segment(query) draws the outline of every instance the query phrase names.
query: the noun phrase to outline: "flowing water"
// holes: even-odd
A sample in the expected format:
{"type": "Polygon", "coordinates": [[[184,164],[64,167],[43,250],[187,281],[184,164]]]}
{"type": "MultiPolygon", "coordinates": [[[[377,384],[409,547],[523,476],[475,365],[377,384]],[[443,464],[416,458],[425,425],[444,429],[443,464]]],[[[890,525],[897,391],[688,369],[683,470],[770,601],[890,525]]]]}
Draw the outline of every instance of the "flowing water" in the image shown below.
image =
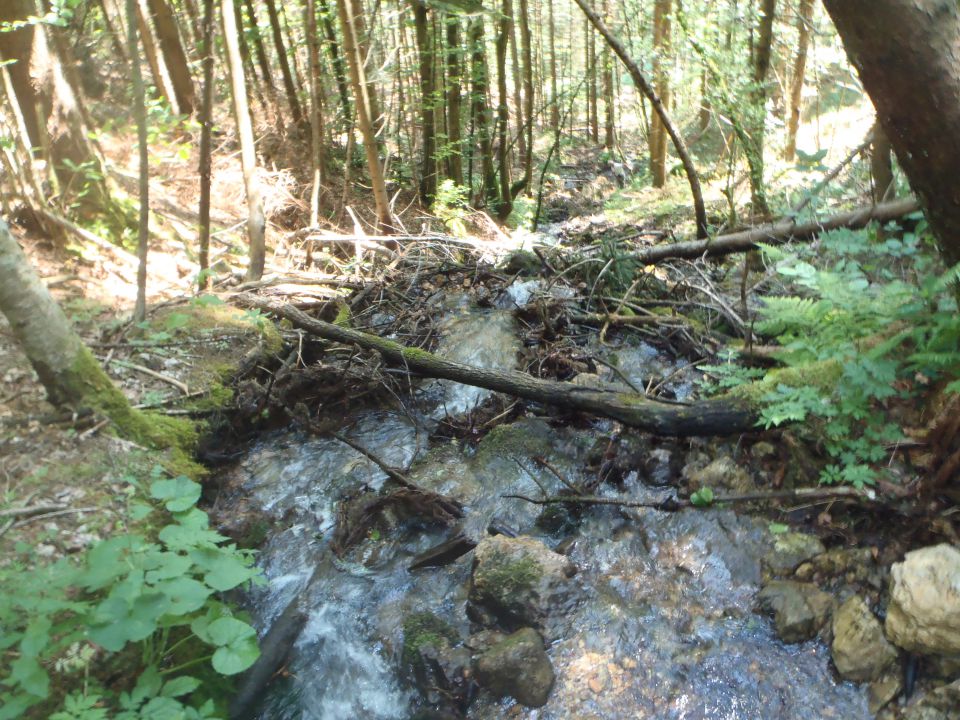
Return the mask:
{"type": "MultiPolygon", "coordinates": [[[[535,525],[540,507],[502,495],[559,491],[561,481],[531,460],[540,455],[570,481],[582,480],[588,450],[614,428],[603,420],[586,429],[555,427],[533,416],[493,430],[476,448],[447,441],[430,445],[428,438],[439,416],[469,412],[488,393],[449,383],[428,382],[406,412],[364,412],[344,419],[343,433],[395,467],[402,468],[420,486],[453,496],[467,507],[464,531],[478,539],[492,521],[552,546],[564,539],[586,597],[572,616],[561,619],[562,633],[547,649],[558,678],[547,705],[535,711],[480,693],[468,712],[470,718],[655,718],[741,720],[748,718],[868,718],[864,691],[833,679],[827,647],[815,642],[786,646],[774,637],[769,620],[753,613],[754,597],[760,586],[762,562],[773,544],[766,522],[726,510],[622,513],[614,508],[593,508],[574,531],[550,536],[535,525]]],[[[249,596],[256,625],[264,632],[298,593],[309,612],[307,624],[297,640],[284,677],[275,680],[258,716],[266,720],[382,720],[411,718],[417,695],[403,677],[400,660],[403,619],[413,612],[431,611],[468,636],[470,629],[465,613],[471,554],[446,567],[407,571],[412,558],[447,538],[449,531],[406,524],[367,539],[343,561],[329,551],[337,501],[364,488],[379,489],[387,478],[374,464],[340,442],[286,433],[264,438],[241,465],[246,492],[278,523],[258,557],[268,582],[249,596]]],[[[520,344],[507,308],[480,313],[456,307],[445,320],[441,352],[456,359],[495,368],[512,367],[520,344]]],[[[623,372],[637,381],[679,364],[657,357],[652,347],[640,345],[618,351],[623,372]]],[[[661,498],[672,490],[646,485],[630,472],[624,492],[635,497],[661,498]]]]}

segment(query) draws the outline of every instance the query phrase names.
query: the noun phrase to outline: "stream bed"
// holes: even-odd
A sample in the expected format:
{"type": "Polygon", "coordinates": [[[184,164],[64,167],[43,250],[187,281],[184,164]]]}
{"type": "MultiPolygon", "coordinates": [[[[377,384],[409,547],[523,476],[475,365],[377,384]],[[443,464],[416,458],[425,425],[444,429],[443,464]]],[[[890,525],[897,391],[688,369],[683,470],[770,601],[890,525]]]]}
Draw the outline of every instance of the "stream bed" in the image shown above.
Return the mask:
{"type": "MultiPolygon", "coordinates": [[[[578,570],[576,580],[583,600],[561,617],[547,651],[557,678],[546,705],[535,710],[479,691],[467,711],[468,718],[743,719],[869,718],[865,689],[835,680],[827,646],[815,641],[787,646],[775,637],[770,620],[755,612],[755,600],[774,541],[766,519],[722,509],[665,512],[593,506],[576,522],[546,525],[538,520],[542,507],[503,495],[557,493],[565,481],[585,481],[590,457],[617,429],[601,419],[582,427],[564,426],[530,415],[493,429],[478,443],[429,439],[440,417],[465,413],[484,400],[487,391],[428,381],[403,410],[364,411],[343,419],[341,432],[426,489],[451,496],[466,506],[461,532],[478,541],[492,524],[562,550],[578,570]],[[544,458],[552,471],[533,459],[544,458]]],[[[341,560],[330,550],[340,499],[383,487],[388,477],[375,464],[338,440],[281,432],[262,438],[239,465],[239,484],[250,501],[275,522],[258,558],[268,583],[251,591],[247,601],[256,626],[263,634],[297,595],[309,616],[281,676],[274,681],[256,717],[266,720],[412,719],[424,706],[401,661],[405,618],[428,611],[467,637],[472,629],[466,611],[473,553],[444,567],[407,570],[414,558],[450,537],[451,529],[407,521],[371,534],[341,560]]],[[[513,368],[520,344],[508,307],[481,312],[454,307],[442,325],[441,355],[491,368],[513,368]]],[[[682,461],[683,444],[665,449],[636,436],[649,459],[645,468],[625,473],[619,489],[601,484],[598,494],[659,501],[675,491],[663,483],[682,461]]],[[[652,362],[660,374],[683,363],[662,358],[642,343],[618,349],[619,365],[630,379],[643,382],[652,362]]],[[[689,378],[677,379],[676,396],[690,394],[689,378]]]]}

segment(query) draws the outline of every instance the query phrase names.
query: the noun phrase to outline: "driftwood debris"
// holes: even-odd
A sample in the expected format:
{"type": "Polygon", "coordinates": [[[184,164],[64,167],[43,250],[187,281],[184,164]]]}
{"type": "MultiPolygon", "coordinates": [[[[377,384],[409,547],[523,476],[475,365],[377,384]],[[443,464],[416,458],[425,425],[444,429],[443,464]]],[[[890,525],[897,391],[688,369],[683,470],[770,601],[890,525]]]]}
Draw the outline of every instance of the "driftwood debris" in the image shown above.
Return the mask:
{"type": "Polygon", "coordinates": [[[496,371],[447,360],[417,348],[410,348],[384,338],[314,319],[290,305],[248,294],[239,294],[233,297],[238,304],[270,312],[288,320],[296,326],[322,338],[377,351],[387,360],[420,375],[450,380],[507,394],[545,404],[612,418],[626,425],[664,436],[731,435],[756,429],[757,411],[744,401],[728,397],[717,398],[686,405],[659,402],[631,392],[585,387],[573,383],[543,380],[517,371],[496,371]]]}
{"type": "Polygon", "coordinates": [[[636,253],[631,256],[647,266],[669,259],[696,259],[704,256],[713,257],[756,249],[759,243],[772,244],[782,244],[792,240],[808,240],[824,232],[841,228],[860,229],[875,221],[882,223],[901,218],[920,209],[919,203],[914,199],[902,199],[838,214],[822,220],[800,223],[790,219],[762,225],[757,227],[704,240],[694,240],[654,246],[636,253]]]}

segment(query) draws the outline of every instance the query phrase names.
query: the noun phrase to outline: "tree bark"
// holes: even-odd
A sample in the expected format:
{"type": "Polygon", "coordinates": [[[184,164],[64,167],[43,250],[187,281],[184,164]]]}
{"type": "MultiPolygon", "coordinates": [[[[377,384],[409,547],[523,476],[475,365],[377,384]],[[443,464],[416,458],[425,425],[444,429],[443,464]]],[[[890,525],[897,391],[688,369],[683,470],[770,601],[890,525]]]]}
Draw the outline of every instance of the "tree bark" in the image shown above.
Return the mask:
{"type": "Polygon", "coordinates": [[[321,22],[327,42],[328,49],[336,80],[343,117],[344,121],[349,121],[352,115],[345,68],[331,17],[331,12],[327,0],[317,0],[321,13],[321,22]]]}
{"type": "Polygon", "coordinates": [[[186,115],[192,114],[195,103],[195,90],[186,55],[180,37],[177,22],[166,0],[148,0],[148,6],[152,17],[157,39],[170,79],[180,113],[186,115]]]}
{"type": "MultiPolygon", "coordinates": [[[[671,22],[672,0],[656,0],[654,8],[653,27],[653,43],[654,49],[653,72],[656,90],[663,103],[665,110],[669,111],[671,100],[671,90],[669,80],[668,64],[671,40],[671,22]]],[[[651,121],[649,137],[650,163],[653,188],[663,188],[666,183],[666,168],[667,134],[659,115],[655,114],[651,121]]]]}
{"type": "Polygon", "coordinates": [[[283,39],[282,28],[276,6],[275,0],[265,0],[270,22],[275,47],[277,52],[283,83],[294,123],[299,125],[303,120],[302,111],[287,54],[287,50],[283,39]]]}
{"type": "Polygon", "coordinates": [[[432,36],[430,32],[428,6],[424,0],[411,0],[413,13],[417,48],[420,86],[421,134],[421,146],[422,158],[419,191],[421,202],[427,208],[432,204],[437,190],[436,136],[435,117],[436,95],[436,79],[434,69],[435,54],[432,36]]]}
{"type": "Polygon", "coordinates": [[[873,186],[873,198],[876,203],[881,203],[889,200],[894,191],[894,179],[891,154],[891,145],[880,123],[875,123],[871,136],[871,146],[870,155],[873,186]]]}
{"type": "Polygon", "coordinates": [[[554,6],[555,0],[548,0],[548,34],[550,78],[550,121],[552,133],[557,134],[560,129],[560,116],[558,90],[558,83],[556,49],[555,37],[556,33],[554,6]]]}
{"type": "Polygon", "coordinates": [[[650,102],[667,132],[682,163],[690,186],[695,213],[698,238],[706,238],[708,234],[708,225],[699,176],[683,140],[671,119],[659,96],[628,53],[622,43],[612,34],[592,8],[587,4],[587,0],[574,0],[594,25],[627,68],[635,84],[650,102]]]}
{"type": "Polygon", "coordinates": [[[446,106],[448,147],[448,175],[459,187],[464,184],[462,156],[461,81],[462,74],[460,32],[460,22],[457,14],[452,14],[445,20],[446,56],[446,67],[447,71],[446,84],[446,106]]]}
{"type": "Polygon", "coordinates": [[[263,274],[266,250],[266,224],[259,182],[253,130],[251,121],[241,58],[237,41],[238,29],[235,24],[235,16],[233,10],[233,0],[222,0],[221,13],[228,61],[234,112],[241,148],[241,160],[248,208],[247,227],[249,246],[249,262],[246,278],[250,280],[258,280],[263,274]]]}
{"type": "Polygon", "coordinates": [[[130,65],[134,97],[134,113],[137,129],[139,165],[139,191],[138,252],[137,293],[133,318],[134,322],[143,322],[146,317],[146,296],[147,262],[149,239],[149,153],[147,133],[146,105],[144,85],[140,66],[136,16],[137,12],[136,0],[126,0],[127,22],[127,43],[131,61],[130,65]]]}
{"type": "Polygon", "coordinates": [[[469,39],[471,51],[471,114],[480,154],[482,182],[481,187],[481,198],[488,199],[497,193],[492,144],[492,130],[493,124],[487,99],[489,88],[489,75],[485,50],[483,16],[479,16],[471,20],[469,31],[469,39]]]}
{"type": "Polygon", "coordinates": [[[532,44],[529,22],[528,0],[519,0],[519,27],[520,31],[523,87],[523,114],[524,124],[520,131],[525,138],[522,157],[523,175],[511,189],[511,197],[516,197],[518,193],[528,188],[532,177],[533,153],[534,105],[533,67],[532,44]]]}
{"type": "Polygon", "coordinates": [[[802,93],[804,84],[809,43],[812,29],[814,6],[814,0],[801,0],[797,18],[797,28],[798,38],[790,85],[786,144],[784,150],[784,160],[793,161],[796,151],[796,138],[799,128],[802,105],[802,93]]]}
{"type": "Polygon", "coordinates": [[[943,258],[949,266],[960,262],[960,139],[957,129],[960,125],[960,8],[954,0],[825,0],[824,5],[835,23],[848,55],[877,111],[878,117],[914,190],[925,207],[931,227],[937,237],[943,258]]]}
{"type": "Polygon", "coordinates": [[[323,143],[324,127],[320,53],[315,0],[304,0],[305,23],[309,56],[309,79],[311,110],[310,114],[311,138],[312,179],[310,209],[310,225],[317,226],[319,218],[320,193],[324,181],[325,156],[323,143]]]}
{"type": "Polygon", "coordinates": [[[508,139],[509,135],[508,85],[507,80],[506,59],[513,21],[511,0],[502,0],[498,34],[496,41],[496,54],[498,93],[497,120],[498,200],[495,216],[502,223],[508,218],[512,211],[509,152],[508,139]]]}
{"type": "Polygon", "coordinates": [[[199,215],[199,263],[198,286],[201,292],[210,286],[209,269],[209,255],[211,196],[212,154],[212,119],[214,88],[214,49],[213,45],[214,27],[214,0],[204,0],[204,14],[202,24],[203,88],[200,115],[201,133],[199,167],[200,184],[199,215]]]}
{"type": "Polygon", "coordinates": [[[771,60],[776,0],[761,0],[761,16],[758,23],[757,34],[757,41],[754,51],[753,82],[746,114],[746,131],[741,138],[747,158],[751,191],[751,204],[754,215],[765,218],[770,216],[769,204],[766,196],[764,150],[768,74],[771,60]]]}
{"type": "MultiPolygon", "coordinates": [[[[605,45],[602,55],[602,86],[605,111],[604,130],[604,146],[606,150],[612,152],[616,143],[615,138],[614,80],[613,75],[613,59],[609,45],[605,45]]],[[[604,0],[603,8],[605,22],[610,22],[609,0],[604,0]]]]}
{"type": "Polygon", "coordinates": [[[235,299],[242,305],[271,312],[320,337],[377,351],[386,359],[409,370],[426,376],[445,379],[512,395],[537,402],[608,417],[630,426],[660,435],[684,437],[706,435],[731,435],[755,429],[759,414],[745,402],[728,397],[684,405],[657,402],[634,393],[603,389],[593,389],[567,382],[556,382],[535,378],[517,371],[493,371],[444,359],[430,353],[375,336],[315,319],[295,308],[277,301],[241,293],[235,299]]]}
{"type": "Polygon", "coordinates": [[[373,124],[379,115],[374,86],[366,80],[364,64],[366,55],[363,40],[362,4],[357,0],[336,0],[344,38],[344,49],[347,56],[355,98],[358,122],[364,141],[364,145],[374,198],[379,228],[381,232],[388,233],[393,231],[393,219],[391,214],[380,160],[379,145],[373,124]]]}
{"type": "Polygon", "coordinates": [[[655,264],[663,260],[673,258],[695,259],[703,257],[716,257],[732,253],[758,249],[758,243],[771,244],[781,244],[791,240],[808,240],[826,231],[842,228],[860,229],[872,222],[883,223],[903,217],[918,210],[920,206],[916,200],[906,199],[870,206],[839,214],[823,220],[799,224],[794,220],[786,220],[762,225],[758,227],[705,240],[687,241],[655,246],[631,255],[642,265],[655,264]]]}

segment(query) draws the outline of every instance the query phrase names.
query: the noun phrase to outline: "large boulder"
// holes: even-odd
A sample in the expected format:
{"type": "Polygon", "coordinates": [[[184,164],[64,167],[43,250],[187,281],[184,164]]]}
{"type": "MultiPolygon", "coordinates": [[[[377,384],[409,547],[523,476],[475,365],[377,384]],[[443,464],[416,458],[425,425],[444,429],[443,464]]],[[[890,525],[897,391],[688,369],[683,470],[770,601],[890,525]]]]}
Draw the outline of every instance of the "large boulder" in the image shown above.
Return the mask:
{"type": "Polygon", "coordinates": [[[917,701],[905,709],[902,716],[903,720],[957,720],[960,716],[960,679],[950,684],[942,686],[925,694],[917,701]]]}
{"type": "Polygon", "coordinates": [[[897,657],[896,649],[886,640],[881,625],[860,596],[852,596],[845,601],[834,614],[832,656],[839,673],[844,679],[860,682],[876,680],[893,664],[897,657]]]}
{"type": "Polygon", "coordinates": [[[816,636],[828,619],[832,610],[833,598],[813,584],[788,581],[774,581],[767,584],[758,595],[758,604],[761,610],[773,615],[777,636],[786,643],[795,643],[811,639],[816,636]]]}
{"type": "Polygon", "coordinates": [[[948,544],[941,544],[907,553],[904,562],[894,564],[891,570],[890,600],[886,620],[886,633],[894,643],[914,653],[937,655],[960,655],[960,550],[948,544]]]}
{"type": "Polygon", "coordinates": [[[510,696],[527,707],[541,707],[546,703],[555,680],[555,674],[540,635],[533,628],[524,628],[508,636],[495,644],[475,659],[473,667],[474,676],[479,684],[498,697],[510,696]]]}
{"type": "Polygon", "coordinates": [[[483,539],[476,548],[466,613],[476,622],[487,627],[498,626],[510,631],[525,627],[536,627],[550,640],[561,634],[566,618],[570,616],[581,596],[581,590],[573,578],[577,570],[569,559],[552,551],[539,541],[525,537],[513,538],[496,536],[483,539]]]}

